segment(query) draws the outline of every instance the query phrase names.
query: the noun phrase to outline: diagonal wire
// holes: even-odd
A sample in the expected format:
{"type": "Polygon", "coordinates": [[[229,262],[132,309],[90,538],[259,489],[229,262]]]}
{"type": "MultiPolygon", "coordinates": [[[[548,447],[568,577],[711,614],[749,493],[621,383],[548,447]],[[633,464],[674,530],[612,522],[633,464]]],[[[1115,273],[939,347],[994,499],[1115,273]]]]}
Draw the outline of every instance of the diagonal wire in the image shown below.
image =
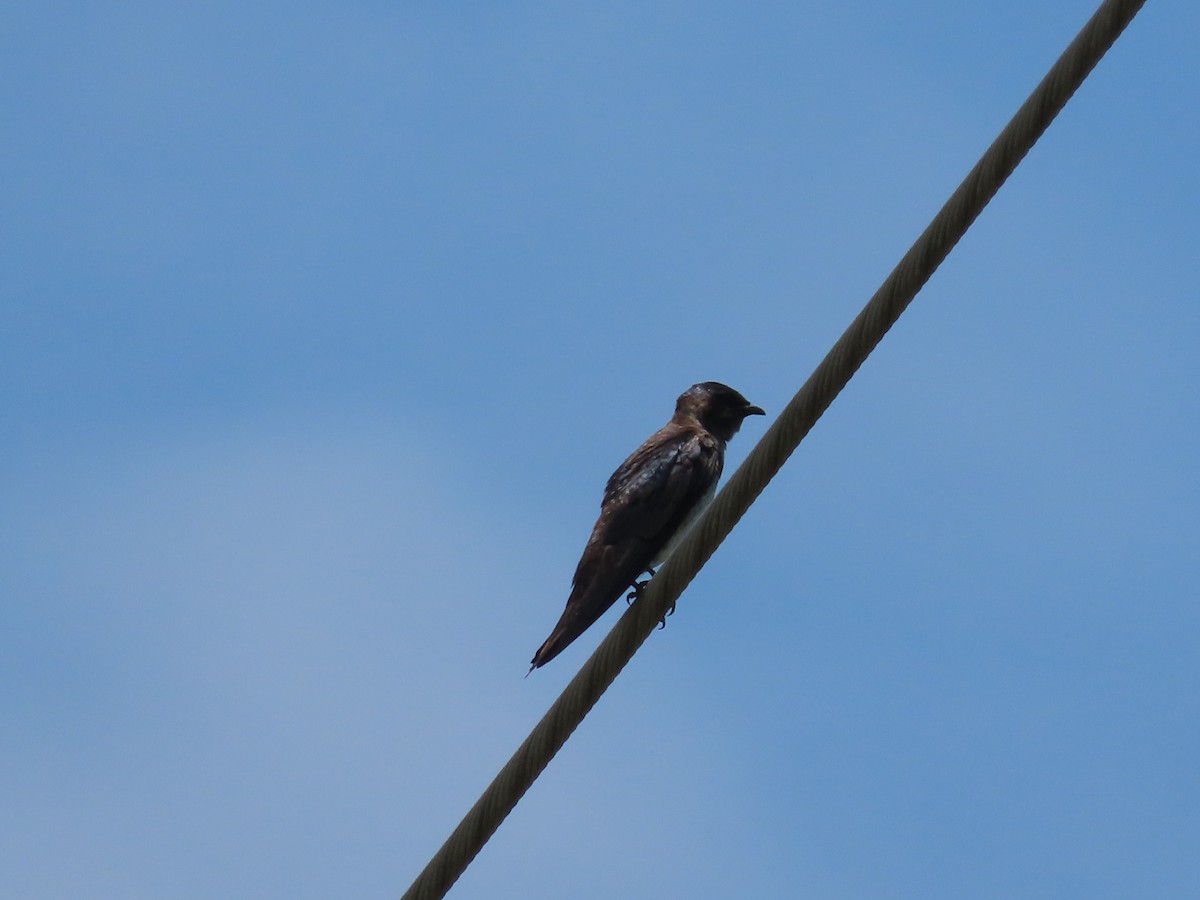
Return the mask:
{"type": "Polygon", "coordinates": [[[752,451],[689,534],[594,652],[403,896],[403,900],[430,900],[443,897],[705,563],[926,282],[1140,8],[1146,0],[1105,0],[1057,61],[752,451]]]}

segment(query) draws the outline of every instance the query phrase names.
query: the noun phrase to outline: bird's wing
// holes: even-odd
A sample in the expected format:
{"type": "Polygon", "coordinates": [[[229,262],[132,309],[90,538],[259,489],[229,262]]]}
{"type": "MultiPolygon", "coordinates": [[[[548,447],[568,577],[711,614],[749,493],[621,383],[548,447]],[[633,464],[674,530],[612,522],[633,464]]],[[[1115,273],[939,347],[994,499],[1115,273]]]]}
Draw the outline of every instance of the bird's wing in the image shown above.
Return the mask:
{"type": "Polygon", "coordinates": [[[575,573],[566,613],[575,613],[590,626],[650,566],[720,476],[723,455],[719,443],[696,432],[663,429],[636,451],[610,480],[600,516],[575,573]]]}
{"type": "Polygon", "coordinates": [[[723,460],[721,444],[707,435],[668,426],[647,440],[614,474],[607,484],[601,513],[576,570],[566,608],[554,630],[533,658],[534,668],[549,661],[596,621],[653,561],[720,476],[723,460]]]}
{"type": "MultiPolygon", "coordinates": [[[[691,431],[667,436],[663,441],[649,441],[624,463],[609,481],[603,508],[605,514],[604,543],[611,546],[620,546],[632,542],[644,544],[649,555],[646,564],[664,547],[696,506],[720,477],[723,455],[713,441],[691,431]]],[[[644,568],[632,574],[635,578],[644,568]]]]}

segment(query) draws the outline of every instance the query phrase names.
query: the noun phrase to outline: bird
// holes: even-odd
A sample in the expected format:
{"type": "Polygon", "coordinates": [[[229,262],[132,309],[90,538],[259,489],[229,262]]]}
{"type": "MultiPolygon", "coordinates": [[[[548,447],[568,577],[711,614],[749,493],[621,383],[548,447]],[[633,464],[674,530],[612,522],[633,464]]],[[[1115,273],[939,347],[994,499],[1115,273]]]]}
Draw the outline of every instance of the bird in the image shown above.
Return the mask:
{"type": "Polygon", "coordinates": [[[653,572],[671,553],[712,498],[723,468],[726,443],[737,433],[746,417],[766,414],[736,390],[716,381],[696,383],[679,396],[670,421],[654,433],[617,468],[606,484],[599,515],[574,573],[572,587],[560,620],[533,657],[529,672],[548,663],[586,630],[631,586],[635,594],[646,582],[637,582],[638,575],[653,572]]]}

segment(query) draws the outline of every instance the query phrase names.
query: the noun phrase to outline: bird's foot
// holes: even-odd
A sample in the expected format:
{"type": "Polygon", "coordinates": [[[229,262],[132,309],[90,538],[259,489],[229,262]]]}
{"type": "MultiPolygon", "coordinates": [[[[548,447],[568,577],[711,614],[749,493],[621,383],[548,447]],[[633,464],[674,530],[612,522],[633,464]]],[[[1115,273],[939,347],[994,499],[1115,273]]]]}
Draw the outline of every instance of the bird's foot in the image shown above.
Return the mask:
{"type": "Polygon", "coordinates": [[[658,626],[659,630],[664,629],[666,624],[666,618],[673,615],[676,607],[674,602],[667,609],[663,617],[659,622],[658,626]]]}
{"type": "MultiPolygon", "coordinates": [[[[626,594],[625,598],[628,606],[639,596],[641,591],[649,582],[650,578],[634,582],[630,591],[626,594]]],[[[656,574],[654,569],[650,568],[645,570],[651,578],[656,574]]]]}

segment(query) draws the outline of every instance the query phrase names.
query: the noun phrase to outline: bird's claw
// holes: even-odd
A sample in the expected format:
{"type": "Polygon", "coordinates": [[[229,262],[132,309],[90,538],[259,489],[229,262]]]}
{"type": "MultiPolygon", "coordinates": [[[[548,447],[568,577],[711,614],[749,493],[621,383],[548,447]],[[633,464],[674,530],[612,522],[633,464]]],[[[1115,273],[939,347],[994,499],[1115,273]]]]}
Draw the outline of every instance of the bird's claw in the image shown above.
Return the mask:
{"type": "Polygon", "coordinates": [[[675,609],[675,605],[673,602],[667,609],[664,615],[658,624],[658,629],[661,630],[665,628],[667,616],[668,617],[674,614],[675,609]]]}
{"type": "MultiPolygon", "coordinates": [[[[639,597],[642,589],[648,584],[650,579],[649,578],[639,581],[634,581],[631,590],[626,594],[625,598],[628,606],[639,597]]],[[[655,569],[644,570],[649,574],[651,578],[655,575],[655,569]]]]}

